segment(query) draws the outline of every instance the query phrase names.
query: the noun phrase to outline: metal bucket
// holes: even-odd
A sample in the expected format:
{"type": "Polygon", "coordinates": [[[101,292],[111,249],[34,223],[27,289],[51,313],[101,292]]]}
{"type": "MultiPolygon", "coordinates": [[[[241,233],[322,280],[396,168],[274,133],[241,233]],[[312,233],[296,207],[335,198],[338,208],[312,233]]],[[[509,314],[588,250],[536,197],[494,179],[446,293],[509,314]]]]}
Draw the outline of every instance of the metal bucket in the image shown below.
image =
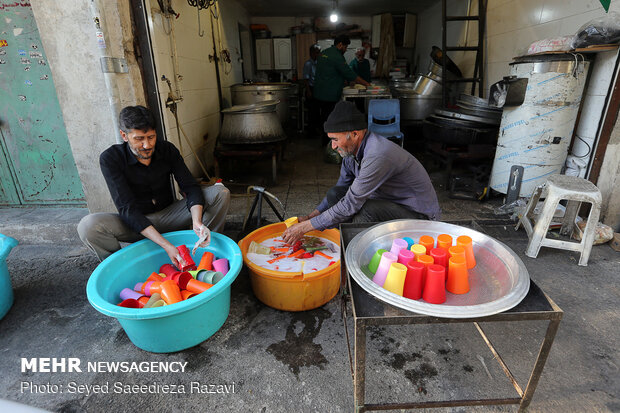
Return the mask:
{"type": "Polygon", "coordinates": [[[231,96],[233,105],[244,105],[258,103],[265,101],[279,100],[276,110],[280,122],[284,122],[288,120],[289,114],[289,90],[292,84],[284,82],[282,83],[266,83],[244,84],[236,84],[231,86],[231,96]]]}
{"type": "Polygon", "coordinates": [[[250,144],[282,141],[287,138],[285,134],[276,112],[276,107],[280,101],[273,100],[254,104],[234,106],[230,108],[222,110],[223,118],[218,141],[224,144],[250,144]]]}
{"type": "Polygon", "coordinates": [[[558,59],[553,60],[529,58],[525,61],[512,64],[511,75],[529,79],[525,99],[522,105],[514,107],[505,107],[502,115],[498,143],[490,179],[490,185],[493,189],[506,194],[510,170],[513,165],[519,165],[524,167],[519,196],[529,196],[537,186],[545,182],[549,175],[560,173],[566,159],[589,67],[589,62],[558,59]]]}
{"type": "Polygon", "coordinates": [[[442,106],[442,99],[441,95],[437,96],[438,95],[424,96],[409,92],[398,91],[396,95],[400,102],[401,120],[408,121],[413,121],[422,120],[431,115],[434,111],[442,106]]]}

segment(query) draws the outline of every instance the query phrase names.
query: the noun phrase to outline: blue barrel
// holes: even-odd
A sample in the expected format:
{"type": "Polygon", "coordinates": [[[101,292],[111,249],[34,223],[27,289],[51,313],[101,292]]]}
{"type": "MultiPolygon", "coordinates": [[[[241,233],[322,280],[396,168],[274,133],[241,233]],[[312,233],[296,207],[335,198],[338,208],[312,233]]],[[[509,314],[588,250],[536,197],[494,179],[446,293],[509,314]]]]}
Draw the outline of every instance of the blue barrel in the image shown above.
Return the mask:
{"type": "Polygon", "coordinates": [[[10,237],[0,234],[0,319],[2,319],[7,313],[11,307],[14,299],[11,281],[6,262],[6,259],[10,252],[18,243],[18,241],[10,237]]]}

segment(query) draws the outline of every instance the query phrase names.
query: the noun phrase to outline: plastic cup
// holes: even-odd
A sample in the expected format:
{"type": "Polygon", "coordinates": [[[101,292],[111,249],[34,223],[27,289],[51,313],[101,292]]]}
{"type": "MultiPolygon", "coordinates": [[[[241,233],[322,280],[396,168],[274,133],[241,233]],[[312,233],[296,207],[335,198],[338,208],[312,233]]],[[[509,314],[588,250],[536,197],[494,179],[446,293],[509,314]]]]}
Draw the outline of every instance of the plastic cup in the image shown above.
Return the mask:
{"type": "Polygon", "coordinates": [[[154,307],[154,304],[159,301],[164,301],[161,299],[161,295],[158,293],[153,293],[153,294],[148,300],[144,307],[145,308],[149,308],[154,307]]]}
{"type": "Polygon", "coordinates": [[[138,292],[143,292],[142,288],[145,283],[141,282],[140,282],[136,284],[135,285],[133,289],[138,292]]]}
{"type": "MultiPolygon", "coordinates": [[[[434,263],[434,258],[428,255],[422,255],[418,257],[417,261],[423,264],[427,268],[431,265],[435,264],[434,263]]],[[[426,282],[426,277],[427,271],[425,271],[423,277],[423,289],[426,282]]]]}
{"type": "Polygon", "coordinates": [[[456,245],[464,248],[466,261],[467,269],[471,269],[476,266],[476,262],[475,257],[473,251],[473,243],[471,237],[463,235],[456,238],[456,245]]]}
{"type": "Polygon", "coordinates": [[[196,279],[203,282],[210,284],[215,284],[224,278],[224,276],[221,272],[213,271],[207,271],[200,274],[199,275],[196,279]]]}
{"type": "Polygon", "coordinates": [[[380,249],[375,252],[368,266],[369,271],[373,274],[375,274],[377,270],[383,253],[388,251],[384,249],[380,249]]]}
{"type": "Polygon", "coordinates": [[[441,248],[446,250],[447,251],[452,245],[453,241],[452,236],[451,236],[447,234],[440,234],[437,238],[437,248],[441,248]]]}
{"type": "Polygon", "coordinates": [[[142,296],[136,301],[138,301],[140,308],[144,308],[145,306],[148,302],[150,298],[146,296],[142,296]]]}
{"type": "Polygon", "coordinates": [[[457,256],[466,259],[465,251],[463,247],[459,246],[453,246],[448,249],[448,254],[450,259],[451,258],[457,256]]]}
{"type": "Polygon", "coordinates": [[[415,243],[415,242],[412,238],[408,237],[401,238],[407,242],[407,249],[410,249],[412,245],[416,244],[415,243]]]}
{"type": "Polygon", "coordinates": [[[396,262],[391,264],[384,284],[383,288],[397,295],[402,296],[407,272],[407,267],[404,265],[396,262]]]}
{"type": "Polygon", "coordinates": [[[180,271],[179,270],[174,266],[171,264],[165,264],[160,267],[159,272],[165,274],[166,276],[170,276],[180,271]]]}
{"type": "Polygon", "coordinates": [[[378,268],[372,280],[373,282],[381,287],[383,287],[388,272],[391,264],[397,261],[397,256],[389,252],[383,252],[378,268]]]}
{"type": "Polygon", "coordinates": [[[199,294],[207,290],[213,286],[212,284],[205,283],[197,280],[191,279],[187,284],[186,288],[187,290],[196,294],[199,294]]]}
{"type": "Polygon", "coordinates": [[[192,297],[196,295],[196,294],[187,290],[181,290],[181,295],[183,300],[185,300],[192,297]]]}
{"type": "Polygon", "coordinates": [[[407,247],[407,243],[408,242],[403,239],[398,238],[393,240],[392,246],[390,252],[396,256],[398,257],[398,252],[399,254],[400,250],[404,249],[407,247]]]}
{"type": "Polygon", "coordinates": [[[421,236],[418,243],[422,245],[426,248],[426,251],[429,251],[435,247],[435,242],[434,238],[428,235],[424,235],[422,236],[421,236]]]}
{"type": "Polygon", "coordinates": [[[196,269],[196,265],[194,261],[188,248],[184,245],[179,245],[177,249],[181,258],[178,265],[181,265],[181,271],[193,270],[196,269]]]}
{"type": "Polygon", "coordinates": [[[298,217],[292,217],[287,219],[283,222],[285,223],[287,228],[292,227],[290,226],[294,225],[298,223],[298,217]]]}
{"type": "Polygon", "coordinates": [[[427,251],[425,247],[423,245],[419,244],[414,244],[411,248],[411,250],[414,254],[417,261],[418,256],[425,255],[427,251]]]}
{"type": "Polygon", "coordinates": [[[154,272],[147,278],[146,282],[147,281],[162,281],[163,279],[158,273],[154,272]]]}
{"type": "Polygon", "coordinates": [[[198,274],[201,274],[199,273],[204,272],[208,270],[204,270],[196,269],[198,270],[187,271],[194,279],[198,279],[198,274]]]}
{"type": "Polygon", "coordinates": [[[434,260],[434,264],[440,265],[444,267],[447,267],[448,263],[448,253],[443,249],[438,248],[434,248],[430,250],[430,255],[434,260]]]}
{"type": "Polygon", "coordinates": [[[428,265],[426,280],[424,287],[423,296],[424,301],[433,304],[440,304],[446,302],[446,291],[445,268],[437,264],[428,265]]]}
{"type": "Polygon", "coordinates": [[[411,251],[407,249],[402,249],[399,253],[397,262],[404,265],[413,260],[415,260],[415,254],[411,251]]]}
{"type": "Polygon", "coordinates": [[[182,297],[181,296],[179,287],[174,281],[170,280],[165,280],[167,281],[162,282],[160,288],[160,293],[163,299],[167,304],[171,304],[176,303],[182,301],[182,297]]]}
{"type": "Polygon", "coordinates": [[[129,288],[125,288],[123,289],[122,289],[119,295],[120,295],[121,300],[132,299],[137,300],[144,295],[129,288]]]}
{"type": "Polygon", "coordinates": [[[140,292],[147,296],[151,296],[153,293],[150,289],[151,286],[156,283],[160,286],[161,282],[148,281],[148,282],[143,283],[140,289],[140,292]]]}
{"type": "Polygon", "coordinates": [[[129,308],[140,308],[140,304],[139,303],[136,299],[128,298],[119,303],[118,306],[129,308]]]}
{"type": "Polygon", "coordinates": [[[449,259],[448,277],[446,285],[446,289],[453,294],[466,294],[470,289],[468,279],[468,272],[465,258],[458,256],[454,256],[449,259]]]}
{"type": "Polygon", "coordinates": [[[224,275],[226,275],[229,270],[229,263],[227,259],[226,258],[222,258],[217,260],[213,261],[213,270],[214,270],[223,274],[224,275]]]}
{"type": "Polygon", "coordinates": [[[181,272],[174,275],[172,281],[174,281],[179,287],[180,290],[185,289],[185,287],[189,281],[190,280],[194,279],[190,273],[188,272],[181,272]]]}
{"type": "Polygon", "coordinates": [[[423,284],[423,280],[426,269],[425,265],[419,262],[415,261],[411,261],[406,265],[407,271],[403,292],[403,296],[407,298],[416,300],[422,297],[423,284]]]}
{"type": "Polygon", "coordinates": [[[197,268],[199,270],[212,270],[212,263],[214,259],[214,254],[208,251],[205,251],[202,256],[199,264],[197,268]]]}

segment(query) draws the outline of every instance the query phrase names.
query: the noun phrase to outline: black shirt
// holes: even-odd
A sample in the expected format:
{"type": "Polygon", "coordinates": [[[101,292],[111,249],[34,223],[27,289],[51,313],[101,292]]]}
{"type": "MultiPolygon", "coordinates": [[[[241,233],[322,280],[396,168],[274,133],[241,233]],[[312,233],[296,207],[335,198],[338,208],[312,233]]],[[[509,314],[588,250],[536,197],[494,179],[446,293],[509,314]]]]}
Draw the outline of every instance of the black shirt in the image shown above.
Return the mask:
{"type": "Polygon", "coordinates": [[[145,215],[162,210],[174,202],[170,179],[172,173],[182,192],[186,197],[188,209],[197,204],[204,205],[204,199],[200,186],[193,177],[184,162],[178,150],[172,143],[165,141],[157,141],[150,164],[147,166],[139,162],[130,150],[128,143],[117,144],[112,146],[103,152],[100,157],[100,166],[115,205],[123,222],[136,232],[140,232],[152,224],[145,215]]]}

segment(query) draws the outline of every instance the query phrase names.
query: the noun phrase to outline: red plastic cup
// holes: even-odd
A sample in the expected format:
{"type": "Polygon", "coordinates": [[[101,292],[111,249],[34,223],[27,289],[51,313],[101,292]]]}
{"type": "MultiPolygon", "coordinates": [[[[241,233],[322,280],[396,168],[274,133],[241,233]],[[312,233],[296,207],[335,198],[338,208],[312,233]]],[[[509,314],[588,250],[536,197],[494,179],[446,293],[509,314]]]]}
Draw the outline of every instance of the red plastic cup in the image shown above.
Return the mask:
{"type": "Polygon", "coordinates": [[[434,260],[434,264],[440,265],[444,267],[447,267],[448,263],[448,256],[447,252],[443,249],[438,248],[434,248],[430,250],[430,255],[434,260]]]}
{"type": "Polygon", "coordinates": [[[435,246],[435,242],[434,238],[428,235],[424,235],[420,237],[418,244],[419,244],[423,245],[426,249],[426,251],[428,251],[432,250],[435,246]]]}
{"type": "Polygon", "coordinates": [[[196,265],[191,256],[189,249],[185,245],[181,245],[176,248],[179,252],[181,259],[179,263],[181,267],[181,271],[193,270],[196,269],[196,265]]]}
{"type": "Polygon", "coordinates": [[[130,299],[126,299],[119,303],[118,306],[129,308],[140,308],[140,306],[139,302],[135,299],[129,298],[130,299]]]}
{"type": "Polygon", "coordinates": [[[471,269],[476,266],[476,262],[475,257],[473,251],[473,243],[472,238],[466,235],[461,236],[457,237],[456,242],[457,245],[463,247],[465,251],[465,255],[467,267],[467,269],[471,269]]]}
{"type": "Polygon", "coordinates": [[[411,261],[406,265],[407,269],[407,273],[404,285],[403,296],[410,299],[416,300],[422,298],[423,283],[422,283],[426,269],[425,265],[419,262],[415,261],[411,261]]]}
{"type": "Polygon", "coordinates": [[[399,253],[397,262],[404,265],[413,260],[415,260],[415,254],[411,251],[406,249],[402,249],[399,253]]]}
{"type": "Polygon", "coordinates": [[[144,308],[144,307],[147,303],[149,299],[150,298],[146,296],[142,296],[136,301],[138,301],[140,308],[144,308]]]}
{"type": "Polygon", "coordinates": [[[451,236],[447,234],[440,234],[437,238],[437,248],[441,248],[446,250],[447,251],[452,245],[453,241],[452,236],[451,236]]]}
{"type": "Polygon", "coordinates": [[[171,264],[165,264],[160,267],[159,272],[164,274],[167,276],[171,276],[180,271],[177,268],[171,264]]]}
{"type": "Polygon", "coordinates": [[[440,304],[446,302],[446,293],[445,268],[437,264],[433,264],[427,267],[427,275],[425,285],[424,284],[423,297],[424,301],[433,304],[440,304]]]}
{"type": "Polygon", "coordinates": [[[172,281],[173,281],[178,285],[181,290],[186,288],[187,282],[191,279],[193,279],[192,275],[188,272],[179,272],[172,277],[172,281]]]}
{"type": "Polygon", "coordinates": [[[199,270],[203,269],[206,270],[211,270],[213,269],[212,265],[214,258],[214,254],[208,251],[203,253],[202,257],[199,264],[197,268],[199,270]]]}

